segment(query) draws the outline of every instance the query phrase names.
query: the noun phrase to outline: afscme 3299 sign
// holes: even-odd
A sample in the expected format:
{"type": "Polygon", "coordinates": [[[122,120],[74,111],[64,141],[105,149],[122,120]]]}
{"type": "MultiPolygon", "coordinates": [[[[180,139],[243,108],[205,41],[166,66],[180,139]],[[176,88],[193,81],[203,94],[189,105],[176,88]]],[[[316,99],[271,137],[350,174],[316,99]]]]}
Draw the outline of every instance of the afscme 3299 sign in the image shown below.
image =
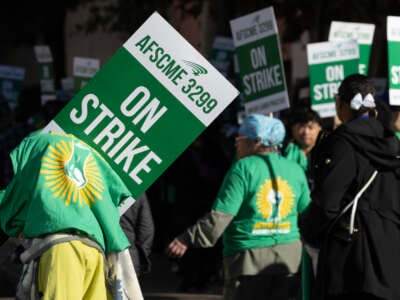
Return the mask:
{"type": "MultiPolygon", "coordinates": [[[[70,113],[70,118],[72,122],[79,125],[84,124],[88,116],[89,110],[97,110],[97,115],[90,123],[86,125],[83,131],[88,137],[96,127],[102,127],[101,131],[93,138],[93,143],[98,144],[106,138],[106,142],[101,146],[101,150],[117,164],[125,161],[122,168],[137,184],[141,184],[142,180],[138,177],[138,173],[143,170],[147,172],[150,172],[149,162],[153,161],[159,165],[162,161],[159,156],[146,145],[142,143],[141,139],[138,137],[131,138],[135,135],[103,102],[102,104],[96,95],[91,93],[85,96],[82,101],[80,109],[73,108],[70,113]],[[135,156],[142,153],[146,153],[145,157],[132,170],[130,167],[135,156]]],[[[120,108],[121,113],[132,120],[132,124],[136,125],[143,120],[140,131],[145,134],[162,116],[168,109],[164,106],[160,107],[160,101],[154,97],[150,100],[150,92],[145,86],[139,86],[121,103],[120,108]]]]}
{"type": "Polygon", "coordinates": [[[158,14],[154,13],[124,44],[104,65],[46,127],[45,131],[59,131],[73,134],[95,149],[115,170],[136,198],[140,196],[162,173],[226,107],[238,94],[237,90],[203,57],[158,14]]]}

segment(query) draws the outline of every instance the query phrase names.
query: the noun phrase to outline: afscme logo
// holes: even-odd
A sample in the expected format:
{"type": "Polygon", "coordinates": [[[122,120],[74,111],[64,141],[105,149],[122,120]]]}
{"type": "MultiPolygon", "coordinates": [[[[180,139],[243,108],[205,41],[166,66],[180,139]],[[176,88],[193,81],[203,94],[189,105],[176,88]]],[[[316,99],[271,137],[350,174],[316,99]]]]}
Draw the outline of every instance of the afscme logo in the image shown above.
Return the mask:
{"type": "Polygon", "coordinates": [[[190,61],[182,60],[185,64],[191,68],[192,72],[195,76],[204,75],[202,74],[207,74],[208,72],[204,67],[196,63],[190,61]]]}

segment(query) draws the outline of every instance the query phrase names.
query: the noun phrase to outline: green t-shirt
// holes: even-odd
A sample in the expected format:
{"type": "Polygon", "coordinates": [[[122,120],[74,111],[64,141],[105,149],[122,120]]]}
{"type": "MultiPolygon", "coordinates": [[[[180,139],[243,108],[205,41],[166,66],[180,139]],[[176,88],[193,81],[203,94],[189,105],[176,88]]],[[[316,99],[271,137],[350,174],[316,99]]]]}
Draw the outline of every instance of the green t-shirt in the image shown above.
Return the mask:
{"type": "Polygon", "coordinates": [[[304,153],[301,149],[297,144],[292,142],[288,144],[284,151],[284,156],[293,161],[298,163],[302,168],[306,172],[308,167],[308,162],[307,158],[304,153]]]}
{"type": "Polygon", "coordinates": [[[32,238],[47,234],[59,232],[74,233],[85,235],[97,242],[106,253],[123,250],[130,245],[119,223],[119,212],[118,207],[123,200],[130,196],[130,192],[122,181],[105,160],[101,158],[95,150],[73,136],[64,134],[35,132],[23,140],[20,144],[11,154],[14,171],[14,177],[0,198],[0,224],[5,233],[11,236],[15,236],[22,232],[25,237],[32,238]]]}
{"type": "Polygon", "coordinates": [[[310,201],[310,193],[304,172],[298,164],[274,153],[255,155],[241,159],[233,164],[226,176],[213,206],[214,209],[235,216],[233,220],[228,226],[223,235],[224,251],[224,257],[252,248],[268,247],[277,244],[289,243],[300,238],[297,222],[298,214],[306,208],[310,201]]]}

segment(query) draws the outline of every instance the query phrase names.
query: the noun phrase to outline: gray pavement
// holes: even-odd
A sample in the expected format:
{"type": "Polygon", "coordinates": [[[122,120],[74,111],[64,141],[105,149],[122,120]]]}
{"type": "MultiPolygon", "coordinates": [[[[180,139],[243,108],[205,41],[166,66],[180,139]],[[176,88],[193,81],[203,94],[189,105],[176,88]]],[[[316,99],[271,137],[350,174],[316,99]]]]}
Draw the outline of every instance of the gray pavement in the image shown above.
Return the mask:
{"type": "Polygon", "coordinates": [[[222,296],[218,295],[204,294],[199,294],[179,293],[152,293],[148,294],[145,294],[144,297],[145,300],[223,300],[222,296]]]}
{"type": "Polygon", "coordinates": [[[173,270],[171,263],[163,254],[152,254],[152,270],[150,274],[146,274],[141,281],[141,285],[145,300],[209,300],[222,300],[222,284],[211,286],[205,291],[202,293],[182,293],[178,292],[179,280],[178,276],[173,270]]]}
{"type": "MultiPolygon", "coordinates": [[[[182,293],[178,292],[179,280],[178,276],[173,270],[171,263],[164,254],[152,254],[152,271],[141,278],[141,286],[145,300],[222,300],[222,283],[214,286],[210,286],[207,290],[202,293],[182,293]]],[[[10,300],[15,299],[4,293],[5,289],[10,288],[8,283],[2,280],[1,279],[1,274],[8,272],[8,277],[13,276],[18,276],[18,274],[10,274],[12,273],[16,273],[14,267],[9,262],[9,256],[4,254],[10,251],[15,247],[15,243],[10,239],[6,244],[0,247],[0,300],[10,300]],[[4,247],[8,247],[5,251],[4,247]]]]}

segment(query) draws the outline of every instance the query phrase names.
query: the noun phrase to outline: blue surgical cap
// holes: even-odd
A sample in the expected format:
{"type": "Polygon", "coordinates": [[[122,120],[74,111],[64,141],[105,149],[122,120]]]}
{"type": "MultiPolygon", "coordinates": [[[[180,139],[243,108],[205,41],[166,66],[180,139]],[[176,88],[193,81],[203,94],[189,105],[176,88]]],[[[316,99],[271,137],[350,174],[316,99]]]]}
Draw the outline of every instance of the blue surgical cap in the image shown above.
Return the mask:
{"type": "Polygon", "coordinates": [[[246,136],[254,140],[259,141],[265,146],[269,147],[277,145],[281,145],[285,137],[285,128],[282,122],[278,119],[272,117],[268,117],[260,114],[252,114],[245,118],[239,129],[239,134],[246,136]]]}

